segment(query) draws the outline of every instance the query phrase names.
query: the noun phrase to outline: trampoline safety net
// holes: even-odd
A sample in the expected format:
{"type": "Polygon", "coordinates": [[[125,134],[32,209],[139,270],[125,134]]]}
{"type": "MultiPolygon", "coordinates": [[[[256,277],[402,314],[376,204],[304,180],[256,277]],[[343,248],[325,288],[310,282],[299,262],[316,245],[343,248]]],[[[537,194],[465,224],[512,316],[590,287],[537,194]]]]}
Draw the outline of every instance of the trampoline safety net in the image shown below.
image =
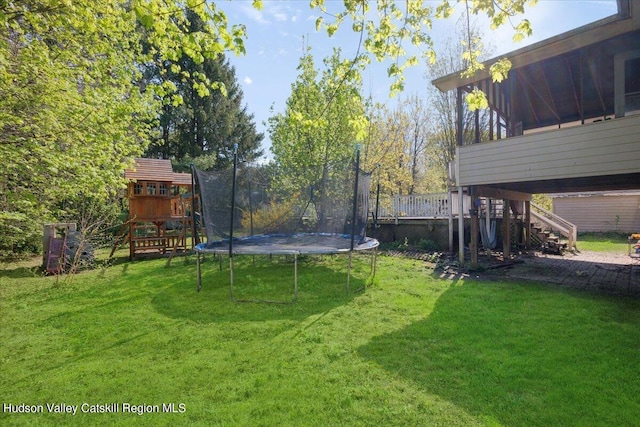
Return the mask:
{"type": "Polygon", "coordinates": [[[366,240],[366,229],[368,216],[371,175],[358,169],[354,161],[338,167],[332,167],[322,173],[322,178],[310,185],[283,179],[271,168],[255,166],[238,166],[235,176],[235,194],[234,192],[234,169],[210,172],[194,169],[202,205],[202,216],[207,237],[206,249],[228,240],[231,234],[234,240],[252,236],[275,236],[305,234],[318,236],[326,234],[331,235],[353,236],[354,244],[358,245],[366,240]],[[354,213],[354,199],[356,204],[354,213]]]}

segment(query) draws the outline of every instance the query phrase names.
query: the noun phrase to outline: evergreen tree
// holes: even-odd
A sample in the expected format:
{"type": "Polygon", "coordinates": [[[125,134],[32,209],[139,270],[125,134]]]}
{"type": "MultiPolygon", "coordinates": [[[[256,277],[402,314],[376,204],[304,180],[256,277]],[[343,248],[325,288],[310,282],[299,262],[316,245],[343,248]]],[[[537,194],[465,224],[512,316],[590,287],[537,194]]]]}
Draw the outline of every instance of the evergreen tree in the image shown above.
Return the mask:
{"type": "MultiPolygon", "coordinates": [[[[222,53],[214,58],[204,58],[201,62],[188,57],[182,57],[178,64],[167,61],[160,67],[153,67],[147,75],[147,79],[168,82],[176,87],[176,91],[165,96],[163,100],[163,108],[159,118],[160,125],[157,139],[153,142],[147,152],[148,157],[174,158],[178,163],[187,163],[199,157],[199,165],[208,168],[223,168],[232,161],[234,144],[238,144],[240,156],[245,160],[253,160],[261,155],[260,144],[264,136],[256,131],[252,116],[242,104],[243,94],[237,82],[234,69],[222,53]],[[217,83],[217,89],[209,90],[201,84],[204,78],[217,83]],[[182,99],[182,103],[173,102],[176,96],[182,99]]],[[[191,32],[201,32],[203,23],[196,14],[188,13],[191,32]]]]}

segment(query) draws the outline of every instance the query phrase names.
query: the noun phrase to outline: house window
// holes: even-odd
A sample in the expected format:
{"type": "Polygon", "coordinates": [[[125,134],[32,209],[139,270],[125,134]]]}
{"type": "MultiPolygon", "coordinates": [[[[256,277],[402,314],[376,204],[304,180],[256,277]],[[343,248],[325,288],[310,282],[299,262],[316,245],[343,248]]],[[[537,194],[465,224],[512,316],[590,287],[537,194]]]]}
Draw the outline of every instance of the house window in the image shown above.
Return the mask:
{"type": "Polygon", "coordinates": [[[141,195],[143,192],[143,188],[142,184],[138,183],[135,183],[133,187],[133,194],[136,195],[141,195]]]}
{"type": "Polygon", "coordinates": [[[168,194],[167,191],[167,185],[163,183],[162,183],[160,184],[159,185],[159,194],[163,196],[165,196],[168,194]]]}

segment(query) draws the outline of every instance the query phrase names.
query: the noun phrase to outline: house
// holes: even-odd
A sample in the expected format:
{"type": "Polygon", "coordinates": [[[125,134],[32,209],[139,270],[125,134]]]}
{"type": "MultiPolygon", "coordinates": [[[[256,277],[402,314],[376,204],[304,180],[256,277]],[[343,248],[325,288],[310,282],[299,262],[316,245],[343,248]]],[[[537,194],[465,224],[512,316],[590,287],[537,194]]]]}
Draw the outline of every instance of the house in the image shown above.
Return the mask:
{"type": "Polygon", "coordinates": [[[640,191],[634,190],[627,191],[566,193],[548,194],[552,198],[553,212],[577,226],[580,231],[587,232],[607,232],[611,231],[625,233],[634,233],[640,231],[640,191]]]}
{"type": "MultiPolygon", "coordinates": [[[[483,91],[488,99],[490,122],[489,141],[481,142],[479,130],[474,144],[462,146],[461,113],[458,120],[458,145],[455,160],[455,185],[460,190],[466,189],[473,197],[483,197],[523,202],[525,224],[529,224],[531,194],[631,190],[640,190],[640,1],[618,0],[618,13],[609,17],[485,62],[485,70],[467,78],[456,72],[431,82],[442,91],[457,91],[458,111],[462,111],[463,94],[477,88],[483,91]],[[491,64],[504,57],[509,58],[513,66],[504,82],[493,82],[487,71],[491,64]]],[[[510,215],[505,215],[502,233],[508,238],[510,215]]],[[[477,244],[477,233],[472,232],[472,262],[477,244]]],[[[504,254],[509,255],[509,239],[505,237],[504,254]]],[[[477,213],[472,211],[471,228],[477,221],[477,213]]],[[[529,226],[525,236],[529,243],[531,231],[529,226]]]]}

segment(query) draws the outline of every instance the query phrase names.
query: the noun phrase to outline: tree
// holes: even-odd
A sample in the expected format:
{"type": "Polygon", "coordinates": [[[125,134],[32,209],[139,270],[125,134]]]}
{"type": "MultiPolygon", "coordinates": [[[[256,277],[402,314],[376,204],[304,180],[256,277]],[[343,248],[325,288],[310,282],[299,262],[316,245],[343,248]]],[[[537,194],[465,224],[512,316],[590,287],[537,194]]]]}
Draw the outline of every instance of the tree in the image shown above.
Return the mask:
{"type": "MultiPolygon", "coordinates": [[[[182,74],[181,59],[188,57],[195,64],[214,59],[225,52],[244,53],[245,27],[231,24],[214,2],[183,0],[134,0],[119,2],[103,0],[24,0],[0,3],[0,153],[6,166],[0,173],[0,250],[18,250],[39,241],[39,222],[56,218],[57,201],[77,195],[110,195],[122,185],[122,171],[147,147],[160,104],[152,95],[162,99],[170,97],[173,108],[183,103],[174,82],[164,79],[143,84],[140,75],[142,65],[172,63],[171,73],[182,74]],[[200,31],[190,32],[187,10],[196,15],[204,22],[200,31]]],[[[355,107],[359,101],[352,90],[337,90],[345,83],[357,83],[360,71],[372,54],[377,60],[392,59],[388,74],[395,78],[393,89],[401,89],[403,67],[417,63],[417,57],[405,55],[403,44],[408,41],[424,49],[431,61],[435,58],[428,33],[432,17],[448,17],[453,9],[447,0],[434,9],[417,0],[406,0],[404,7],[392,0],[377,1],[375,6],[381,18],[369,18],[370,2],[366,0],[343,2],[330,23],[320,19],[317,24],[331,35],[347,20],[352,20],[352,29],[362,34],[365,51],[352,61],[340,60],[333,69],[336,77],[323,90],[332,104],[355,107]]],[[[497,27],[523,11],[526,0],[465,0],[461,2],[469,13],[486,13],[497,27]]],[[[355,108],[345,116],[321,113],[320,117],[340,125],[334,129],[325,129],[328,144],[337,144],[339,133],[351,128],[351,141],[363,136],[364,119],[355,108]]],[[[225,85],[202,72],[191,84],[201,97],[217,90],[226,94],[225,85]]],[[[493,78],[503,78],[509,65],[500,63],[492,67],[493,78]]],[[[514,25],[517,38],[530,31],[527,20],[514,25]]],[[[466,51],[472,71],[480,67],[474,49],[466,51]]],[[[327,12],[325,0],[312,0],[311,7],[327,12]]],[[[317,125],[301,123],[309,132],[317,125]]],[[[253,7],[261,8],[261,0],[253,0],[253,7]]]]}
{"type": "Polygon", "coordinates": [[[133,28],[123,25],[109,2],[95,4],[105,15],[99,18],[88,8],[75,11],[55,3],[4,3],[2,34],[0,49],[0,111],[0,155],[6,163],[0,174],[0,188],[2,211],[0,222],[1,245],[3,250],[19,250],[26,246],[32,246],[42,232],[40,221],[51,218],[57,202],[71,194],[88,193],[97,195],[106,194],[118,186],[122,169],[132,155],[139,153],[143,134],[148,130],[145,124],[151,116],[153,103],[150,98],[133,87],[131,82],[137,72],[134,65],[134,53],[125,46],[133,34],[133,28]]]}
{"type": "Polygon", "coordinates": [[[269,119],[269,131],[271,136],[274,159],[281,173],[282,185],[288,186],[301,183],[305,186],[310,186],[324,180],[331,171],[349,162],[353,155],[356,143],[363,140],[366,124],[363,101],[360,95],[360,83],[349,62],[341,59],[339,50],[335,50],[333,55],[324,62],[326,69],[320,74],[316,69],[309,48],[300,61],[300,74],[292,86],[291,96],[287,100],[285,113],[276,114],[269,119]]]}
{"type": "MultiPolygon", "coordinates": [[[[431,86],[430,93],[430,100],[431,110],[435,112],[434,117],[436,124],[429,143],[428,154],[435,167],[439,170],[438,176],[443,187],[447,186],[449,164],[454,160],[458,143],[456,127],[457,118],[456,105],[456,95],[454,91],[442,92],[431,86]]],[[[444,44],[439,61],[429,65],[427,76],[431,78],[435,78],[453,73],[467,67],[467,62],[464,58],[463,45],[458,41],[469,37],[473,40],[481,40],[481,35],[477,27],[472,25],[469,30],[465,29],[457,34],[458,42],[450,37],[444,44]]],[[[463,105],[462,130],[462,145],[472,144],[475,139],[475,123],[477,114],[481,139],[486,139],[486,130],[488,126],[488,118],[485,111],[474,111],[467,105],[463,105]]],[[[480,52],[478,59],[481,60],[489,55],[492,47],[478,44],[474,47],[480,52]]]]}
{"type": "MultiPolygon", "coordinates": [[[[205,58],[214,58],[224,51],[243,52],[244,27],[229,27],[225,16],[206,2],[181,2],[177,0],[136,0],[121,3],[103,0],[78,0],[71,2],[56,0],[27,0],[0,4],[0,153],[5,164],[0,174],[0,253],[36,249],[41,240],[42,223],[59,217],[62,200],[78,200],[83,194],[104,199],[123,185],[122,172],[146,147],[158,104],[151,95],[163,96],[173,90],[172,86],[158,81],[146,87],[140,87],[140,65],[155,60],[177,61],[185,55],[200,63],[205,58]],[[185,9],[195,12],[206,24],[202,32],[184,35],[185,9]],[[141,49],[141,29],[146,35],[148,50],[141,49]]],[[[198,85],[203,93],[219,87],[215,82],[205,79],[198,85]]]]}
{"type": "MultiPolygon", "coordinates": [[[[176,91],[165,95],[159,121],[159,135],[148,149],[147,156],[171,158],[178,162],[189,162],[198,157],[206,156],[207,169],[224,167],[229,164],[232,158],[232,147],[237,143],[244,159],[252,160],[261,155],[260,146],[263,135],[256,132],[253,116],[247,112],[247,107],[242,105],[243,93],[237,82],[234,69],[226,59],[222,53],[215,58],[204,58],[201,64],[188,57],[183,57],[177,64],[172,61],[166,61],[160,66],[152,65],[145,74],[147,81],[160,81],[174,83],[176,91]],[[226,95],[219,89],[203,94],[199,85],[204,77],[216,82],[225,89],[226,95]],[[177,95],[183,102],[175,106],[172,101],[177,95]]],[[[203,26],[202,19],[192,12],[186,12],[189,19],[189,34],[200,32],[203,26]]]]}
{"type": "MultiPolygon", "coordinates": [[[[435,63],[436,57],[429,31],[435,18],[448,18],[454,13],[456,5],[452,6],[450,0],[441,0],[436,8],[420,0],[407,0],[403,2],[392,0],[380,0],[375,3],[375,15],[370,1],[364,0],[344,1],[343,6],[334,11],[335,5],[325,0],[311,0],[311,7],[324,13],[316,20],[316,28],[325,30],[329,36],[334,35],[346,22],[350,22],[352,30],[361,34],[365,51],[358,54],[352,62],[368,64],[373,56],[379,62],[389,60],[388,73],[393,79],[391,86],[392,93],[402,90],[404,85],[403,71],[406,67],[418,64],[418,56],[407,54],[406,44],[412,44],[427,57],[430,63],[435,63]]],[[[459,0],[455,3],[462,6],[468,22],[471,15],[484,14],[490,18],[492,30],[508,23],[514,30],[514,41],[518,41],[531,34],[531,27],[527,18],[515,23],[511,20],[525,12],[525,5],[533,6],[538,0],[459,0]]],[[[470,27],[467,23],[468,35],[465,42],[463,56],[467,62],[466,74],[474,74],[485,67],[479,60],[480,52],[475,46],[478,41],[471,36],[470,27]]],[[[510,62],[505,59],[492,64],[489,71],[495,82],[505,79],[510,67],[510,62]]],[[[472,108],[480,108],[487,102],[481,91],[475,91],[466,100],[472,108]]]]}
{"type": "Polygon", "coordinates": [[[390,110],[383,106],[376,106],[371,109],[369,116],[371,123],[369,127],[365,145],[365,163],[369,169],[377,168],[380,175],[381,191],[389,195],[398,194],[414,194],[427,191],[429,183],[425,182],[425,178],[428,168],[426,153],[432,125],[423,101],[417,95],[413,94],[398,103],[397,108],[390,110]]]}
{"type": "Polygon", "coordinates": [[[427,167],[425,155],[428,141],[429,134],[431,131],[431,119],[428,114],[427,109],[422,101],[417,95],[413,94],[402,103],[398,108],[404,113],[406,110],[407,125],[405,129],[406,134],[405,138],[408,152],[409,166],[411,177],[411,183],[408,190],[408,194],[414,194],[417,188],[421,187],[419,183],[424,179],[427,167]]]}

